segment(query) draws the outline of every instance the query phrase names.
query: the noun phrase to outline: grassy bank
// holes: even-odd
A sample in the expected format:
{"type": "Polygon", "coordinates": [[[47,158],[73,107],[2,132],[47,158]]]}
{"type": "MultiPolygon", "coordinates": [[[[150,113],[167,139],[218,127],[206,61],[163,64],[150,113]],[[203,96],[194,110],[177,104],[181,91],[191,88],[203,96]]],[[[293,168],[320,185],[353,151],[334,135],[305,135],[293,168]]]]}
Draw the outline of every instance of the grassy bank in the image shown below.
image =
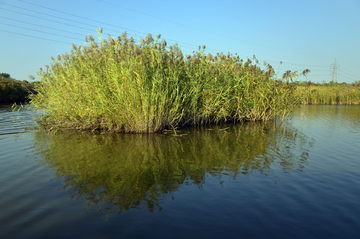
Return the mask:
{"type": "Polygon", "coordinates": [[[345,104],[349,105],[354,104],[360,104],[360,82],[356,82],[352,84],[329,84],[315,85],[301,86],[297,86],[296,95],[302,98],[302,104],[345,104]]]}
{"type": "Polygon", "coordinates": [[[277,81],[273,79],[274,71],[271,65],[265,63],[262,70],[256,59],[244,61],[237,56],[220,54],[214,56],[205,53],[205,45],[191,55],[184,55],[177,45],[167,47],[165,40],[160,40],[160,35],[155,39],[149,34],[137,44],[133,38],[128,38],[125,31],[117,40],[110,36],[107,40],[102,39],[100,28],[98,42],[91,36],[87,36],[88,46],[80,47],[72,46],[72,51],[52,59],[54,63],[38,73],[41,82],[36,89],[39,94],[31,96],[31,103],[38,109],[43,109],[45,114],[41,121],[45,126],[86,130],[104,130],[122,132],[151,133],[191,125],[199,125],[229,121],[247,121],[270,120],[277,115],[286,116],[301,102],[294,94],[296,87],[285,81],[277,81]]]}
{"type": "Polygon", "coordinates": [[[14,80],[16,79],[11,78],[9,74],[4,74],[4,73],[0,75],[0,103],[18,103],[28,101],[28,97],[30,93],[35,93],[34,88],[35,83],[30,83],[26,81],[14,80]]]}

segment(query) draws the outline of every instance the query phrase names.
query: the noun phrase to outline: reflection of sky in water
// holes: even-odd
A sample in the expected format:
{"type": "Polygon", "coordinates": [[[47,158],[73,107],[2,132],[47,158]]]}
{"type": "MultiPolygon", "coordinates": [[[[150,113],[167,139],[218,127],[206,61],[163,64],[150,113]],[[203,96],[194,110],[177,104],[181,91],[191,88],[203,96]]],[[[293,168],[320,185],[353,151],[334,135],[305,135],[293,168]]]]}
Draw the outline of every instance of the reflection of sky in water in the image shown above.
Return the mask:
{"type": "Polygon", "coordinates": [[[224,178],[235,180],[254,177],[258,175],[270,177],[275,184],[279,179],[277,175],[283,173],[290,174],[306,170],[308,156],[315,142],[290,124],[278,122],[249,123],[233,125],[209,126],[201,128],[193,128],[180,131],[175,135],[170,130],[163,134],[144,135],[136,134],[96,134],[77,132],[58,132],[53,135],[40,130],[34,132],[34,144],[46,165],[52,168],[56,176],[64,178],[64,188],[70,192],[73,198],[85,201],[88,209],[95,208],[101,201],[112,205],[107,206],[109,211],[118,213],[128,210],[146,202],[146,208],[151,211],[162,208],[159,203],[167,193],[171,193],[189,185],[196,185],[201,190],[210,176],[218,180],[221,186],[224,182],[224,178]]]}
{"type": "Polygon", "coordinates": [[[298,127],[302,129],[304,134],[315,139],[316,141],[316,146],[311,151],[312,156],[310,160],[308,169],[339,171],[359,171],[360,169],[358,162],[360,158],[360,106],[356,105],[352,106],[332,106],[310,105],[308,106],[302,106],[302,109],[295,113],[296,117],[293,117],[294,125],[299,125],[298,127]]]}
{"type": "MultiPolygon", "coordinates": [[[[359,120],[360,106],[304,106],[307,121],[297,113],[287,125],[275,125],[271,122],[231,126],[225,131],[223,126],[184,130],[181,137],[166,135],[117,135],[113,136],[71,132],[43,133],[34,130],[26,133],[22,123],[14,123],[6,117],[2,118],[9,133],[0,136],[0,180],[1,208],[0,223],[7,226],[0,230],[0,238],[50,238],[56,235],[60,238],[71,236],[75,238],[143,238],[177,238],[236,238],[240,235],[251,238],[357,238],[360,215],[359,173],[360,169],[359,120]]],[[[31,113],[17,113],[25,122],[31,113]]]]}

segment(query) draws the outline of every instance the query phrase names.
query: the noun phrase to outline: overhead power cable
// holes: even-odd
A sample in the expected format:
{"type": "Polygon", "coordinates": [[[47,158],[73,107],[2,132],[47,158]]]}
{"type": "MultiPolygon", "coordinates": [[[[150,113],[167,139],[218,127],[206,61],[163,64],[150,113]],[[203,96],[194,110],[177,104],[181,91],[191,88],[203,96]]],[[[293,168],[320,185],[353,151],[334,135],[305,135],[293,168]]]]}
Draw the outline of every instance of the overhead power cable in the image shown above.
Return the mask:
{"type": "Polygon", "coordinates": [[[122,27],[121,27],[111,24],[99,21],[84,17],[69,13],[62,11],[47,7],[37,4],[25,1],[19,0],[18,1],[22,2],[39,7],[61,13],[72,16],[83,19],[94,22],[104,24],[102,25],[106,25],[118,28],[123,30],[132,31],[136,33],[145,34],[146,36],[146,33],[141,32],[130,29],[129,29],[122,27]]]}
{"type": "MultiPolygon", "coordinates": [[[[142,32],[127,28],[121,27],[103,22],[87,18],[73,14],[72,14],[58,10],[32,3],[26,1],[18,0],[18,1],[22,2],[39,7],[57,12],[59,12],[68,15],[94,22],[99,23],[103,25],[106,25],[122,29],[123,30],[130,31],[141,34],[146,35],[147,33],[142,32]]],[[[179,42],[179,41],[167,38],[164,38],[165,40],[179,43],[197,48],[199,46],[197,45],[191,44],[183,42],[179,42]]],[[[220,50],[209,48],[207,48],[207,50],[221,52],[220,50]]],[[[47,14],[46,15],[52,16],[54,15],[47,14]]],[[[59,18],[64,19],[66,18],[56,17],[59,18]]],[[[83,24],[89,25],[90,24],[82,23],[83,24]]],[[[189,48],[191,47],[186,47],[189,48]]]]}
{"type": "Polygon", "coordinates": [[[36,13],[49,16],[60,19],[73,22],[76,23],[77,23],[89,26],[96,28],[100,27],[98,26],[97,26],[81,22],[73,20],[67,19],[62,17],[56,16],[49,14],[36,11],[27,9],[25,8],[20,7],[9,4],[3,3],[0,2],[0,4],[8,5],[9,6],[20,9],[36,13]]]}
{"type": "Polygon", "coordinates": [[[7,9],[0,7],[0,9],[2,9],[8,11],[13,12],[24,15],[40,19],[53,22],[64,25],[66,25],[77,28],[89,31],[89,29],[73,25],[60,22],[44,18],[28,14],[15,11],[7,9]]]}
{"type": "Polygon", "coordinates": [[[359,78],[359,76],[356,76],[352,74],[348,73],[343,70],[342,73],[344,73],[353,77],[355,77],[359,78]]]}
{"type": "MultiPolygon", "coordinates": [[[[177,22],[167,19],[159,17],[146,13],[135,10],[128,8],[115,4],[102,0],[97,0],[100,2],[106,3],[106,4],[115,6],[119,8],[125,9],[131,11],[136,12],[140,14],[145,15],[165,21],[173,23],[180,25],[197,30],[205,32],[211,34],[216,35],[243,42],[247,42],[246,43],[259,46],[273,49],[282,51],[287,52],[303,55],[307,55],[309,56],[311,55],[306,54],[298,53],[287,50],[282,49],[260,44],[253,42],[247,41],[233,37],[225,35],[210,31],[199,28],[192,26],[187,25],[182,23],[177,22]]],[[[318,56],[311,56],[313,57],[320,57],[318,56]]],[[[20,0],[18,0],[24,2],[26,1],[20,0]]],[[[325,57],[321,57],[319,58],[323,58],[325,57]]]]}
{"type": "Polygon", "coordinates": [[[348,73],[344,71],[341,71],[341,73],[344,73],[350,76],[347,77],[351,77],[360,78],[359,76],[355,76],[348,73]]]}
{"type": "MultiPolygon", "coordinates": [[[[74,27],[81,29],[87,30],[90,31],[94,31],[92,30],[81,27],[69,24],[56,21],[40,17],[28,14],[15,11],[3,8],[0,7],[0,9],[17,13],[29,16],[36,18],[45,20],[57,23],[74,27]]],[[[48,14],[40,13],[42,14],[58,18],[63,19],[70,21],[73,21],[71,20],[55,16],[48,14]]],[[[88,24],[75,21],[78,23],[79,23],[95,27],[96,28],[98,28],[98,26],[88,24]]],[[[178,42],[180,43],[192,46],[199,47],[195,45],[182,42],[178,42]]],[[[168,39],[166,40],[170,41],[177,42],[176,40],[168,39]]],[[[120,27],[122,29],[129,30],[133,31],[133,30],[120,27]]],[[[39,13],[41,12],[34,11],[34,12],[39,13]]],[[[191,48],[189,47],[183,46],[186,48],[191,48]]],[[[26,9],[26,10],[31,11],[33,10],[30,10],[26,9]]],[[[134,32],[138,32],[139,33],[138,31],[134,31],[134,32]]],[[[134,34],[130,34],[130,35],[134,35],[135,36],[134,34]]],[[[214,49],[213,49],[213,50],[217,51],[214,49]]],[[[23,9],[25,8],[20,8],[23,9]]],[[[7,5],[9,5],[8,3],[7,5]]],[[[16,7],[15,5],[14,7],[16,7]]],[[[70,15],[72,15],[71,13],[70,15]]],[[[145,34],[144,32],[143,34],[145,34]]],[[[192,47],[191,49],[193,49],[192,47]]]]}
{"type": "MultiPolygon", "coordinates": [[[[108,25],[122,29],[130,30],[131,31],[140,33],[144,34],[146,34],[141,32],[130,29],[124,28],[125,27],[120,27],[110,24],[83,17],[65,12],[46,7],[36,4],[21,0],[17,0],[28,4],[58,12],[80,18],[99,23],[106,25],[108,25]]],[[[21,13],[14,11],[2,8],[2,9],[33,17],[50,21],[57,23],[74,27],[81,29],[84,29],[90,31],[90,29],[88,29],[81,27],[48,19],[35,16],[29,14],[21,13]]],[[[311,67],[328,67],[326,66],[322,66],[306,65],[302,64],[288,63],[284,62],[283,64],[285,65],[289,64],[290,65],[300,66],[311,67]]],[[[164,38],[168,41],[178,42],[182,44],[185,44],[191,46],[198,47],[197,45],[181,42],[172,39],[164,38]]],[[[36,11],[33,12],[35,12],[62,19],[69,21],[73,21],[65,18],[43,13],[36,11]]],[[[209,52],[221,52],[220,50],[209,48],[205,49],[209,52]]],[[[75,21],[81,24],[83,24],[96,27],[94,26],[86,23],[75,21]]],[[[267,62],[271,61],[275,62],[279,62],[281,61],[269,60],[265,60],[267,62]]],[[[194,48],[183,46],[181,47],[185,48],[194,49],[194,48]]],[[[242,57],[246,57],[247,56],[243,55],[237,54],[242,57]]],[[[10,6],[17,7],[9,4],[5,4],[10,6]]],[[[20,8],[30,11],[32,11],[24,8],[20,8]]],[[[264,60],[262,59],[258,58],[258,60],[264,60]]],[[[76,35],[80,35],[82,34],[78,34],[76,35]]]]}
{"type": "Polygon", "coordinates": [[[1,30],[0,28],[0,31],[14,34],[25,36],[34,38],[38,38],[39,39],[51,41],[61,43],[67,44],[71,44],[73,43],[64,42],[50,39],[46,38],[39,37],[35,36],[27,35],[28,34],[17,33],[5,30],[1,30]]]}
{"type": "Polygon", "coordinates": [[[357,74],[353,72],[348,70],[349,69],[345,69],[343,66],[342,69],[347,71],[348,72],[352,74],[357,75],[357,74]]]}
{"type": "MultiPolygon", "coordinates": [[[[218,35],[223,37],[230,38],[234,40],[246,42],[250,44],[251,44],[283,51],[290,52],[292,51],[289,51],[285,50],[263,45],[252,42],[242,40],[232,37],[217,33],[209,31],[195,27],[184,24],[170,20],[162,18],[145,13],[135,10],[120,6],[116,4],[111,3],[101,0],[97,1],[101,2],[131,11],[135,12],[155,18],[173,23],[198,30],[212,34],[218,35]]],[[[108,23],[102,22],[73,14],[72,14],[47,7],[37,4],[22,0],[18,0],[18,1],[46,9],[58,12],[87,20],[99,23],[106,25],[115,27],[119,28],[118,26],[113,25],[108,23]]],[[[164,39],[167,40],[184,44],[197,47],[199,46],[178,41],[166,38],[164,39]]],[[[206,49],[208,50],[222,52],[222,51],[216,49],[208,48],[206,49]]],[[[145,34],[147,33],[145,33],[130,29],[125,30],[130,30],[137,33],[145,34]]],[[[298,54],[300,53],[293,52],[293,53],[298,54]]],[[[241,55],[238,56],[242,56],[246,57],[247,56],[241,55]]],[[[120,28],[125,29],[125,28],[121,27],[120,28]]],[[[306,54],[302,54],[300,55],[304,55],[306,54]]]]}
{"type": "Polygon", "coordinates": [[[50,29],[64,32],[77,35],[84,36],[83,34],[76,33],[68,31],[55,28],[45,26],[41,25],[28,22],[18,20],[5,17],[0,16],[0,18],[2,18],[10,20],[19,22],[27,24],[36,26],[50,29]]]}
{"type": "Polygon", "coordinates": [[[66,38],[78,40],[83,41],[82,39],[70,37],[58,34],[52,33],[47,32],[33,29],[28,28],[14,25],[5,23],[1,23],[0,21],[0,24],[6,25],[10,26],[24,29],[34,31],[43,33],[51,35],[58,36],[66,38]]]}

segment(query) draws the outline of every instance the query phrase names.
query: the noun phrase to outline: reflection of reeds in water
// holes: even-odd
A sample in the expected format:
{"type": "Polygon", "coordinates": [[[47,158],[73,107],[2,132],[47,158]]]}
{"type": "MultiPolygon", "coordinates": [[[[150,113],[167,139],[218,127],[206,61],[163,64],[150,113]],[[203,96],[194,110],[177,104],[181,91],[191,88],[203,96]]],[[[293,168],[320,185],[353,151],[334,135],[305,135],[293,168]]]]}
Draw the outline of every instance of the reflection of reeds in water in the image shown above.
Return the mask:
{"type": "Polygon", "coordinates": [[[39,152],[43,157],[44,163],[53,168],[57,177],[64,177],[66,188],[71,188],[74,198],[85,198],[89,209],[101,202],[111,203],[110,211],[118,213],[136,206],[145,201],[149,211],[160,209],[159,200],[165,194],[178,190],[181,185],[191,183],[202,187],[206,174],[210,174],[217,178],[225,175],[236,180],[240,174],[250,175],[254,172],[258,172],[264,175],[272,175],[275,168],[281,168],[287,172],[294,170],[303,170],[306,164],[307,155],[311,146],[308,138],[290,126],[268,121],[268,123],[249,123],[241,125],[230,125],[228,129],[222,130],[227,127],[214,127],[209,130],[201,128],[181,132],[184,136],[178,137],[163,134],[147,135],[131,135],[127,134],[105,135],[98,135],[70,132],[59,132],[55,134],[38,131],[34,132],[34,141],[39,152]]]}

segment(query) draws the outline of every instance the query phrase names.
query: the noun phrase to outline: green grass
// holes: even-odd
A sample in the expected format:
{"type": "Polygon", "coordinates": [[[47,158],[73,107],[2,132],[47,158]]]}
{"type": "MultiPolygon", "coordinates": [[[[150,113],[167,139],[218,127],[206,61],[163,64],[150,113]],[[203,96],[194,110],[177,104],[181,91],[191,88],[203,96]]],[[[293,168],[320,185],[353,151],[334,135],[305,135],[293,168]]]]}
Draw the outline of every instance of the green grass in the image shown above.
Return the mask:
{"type": "Polygon", "coordinates": [[[302,104],[344,104],[349,105],[356,104],[360,104],[360,84],[347,84],[325,85],[320,85],[316,86],[312,85],[308,86],[298,86],[296,92],[298,96],[302,98],[302,104]]]}
{"type": "Polygon", "coordinates": [[[125,31],[117,40],[110,36],[104,41],[99,28],[99,41],[95,41],[91,35],[87,36],[88,46],[72,46],[73,51],[54,58],[51,67],[46,66],[46,70],[38,72],[41,83],[36,88],[39,94],[31,96],[31,104],[37,109],[43,109],[45,114],[40,121],[44,126],[75,129],[141,133],[152,133],[167,129],[232,121],[267,121],[278,115],[285,117],[300,104],[300,99],[295,96],[295,87],[286,81],[277,81],[273,79],[274,71],[271,65],[265,63],[262,70],[254,56],[254,63],[249,59],[245,62],[235,55],[219,53],[215,56],[205,53],[205,45],[190,56],[183,54],[177,45],[167,47],[165,40],[160,41],[160,35],[155,39],[149,34],[137,44],[133,38],[128,38],[125,31]]]}

